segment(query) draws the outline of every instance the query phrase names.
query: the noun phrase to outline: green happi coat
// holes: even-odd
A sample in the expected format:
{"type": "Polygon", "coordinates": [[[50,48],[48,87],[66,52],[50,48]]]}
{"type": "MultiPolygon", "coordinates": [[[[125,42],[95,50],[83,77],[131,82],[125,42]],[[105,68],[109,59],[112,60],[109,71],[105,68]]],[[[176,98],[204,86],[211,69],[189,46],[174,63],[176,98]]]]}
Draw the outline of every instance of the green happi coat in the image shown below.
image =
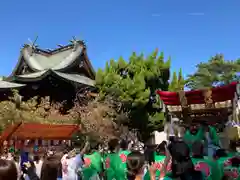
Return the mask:
{"type": "Polygon", "coordinates": [[[217,161],[210,159],[212,158],[205,157],[203,158],[192,158],[192,161],[195,167],[195,170],[200,171],[201,171],[206,180],[210,180],[221,179],[222,175],[221,169],[219,163],[217,161]]]}
{"type": "Polygon", "coordinates": [[[121,180],[125,180],[126,178],[126,173],[125,168],[119,155],[119,153],[109,153],[104,161],[105,165],[105,175],[107,180],[114,180],[112,179],[121,180]]]}
{"type": "Polygon", "coordinates": [[[120,170],[121,171],[122,169],[122,173],[125,174],[126,178],[127,176],[127,162],[126,164],[127,160],[127,157],[129,153],[130,155],[130,151],[126,150],[120,150],[119,153],[118,153],[121,160],[122,166],[120,170]]]}
{"type": "Polygon", "coordinates": [[[196,141],[200,141],[204,139],[204,132],[203,128],[199,128],[201,129],[198,129],[198,132],[194,135],[195,134],[191,134],[190,130],[187,130],[183,138],[184,140],[188,145],[191,151],[192,151],[192,144],[196,141]]]}
{"type": "Polygon", "coordinates": [[[102,165],[102,158],[100,153],[98,152],[94,152],[94,153],[87,155],[84,156],[85,167],[84,165],[82,172],[83,176],[83,180],[87,180],[92,179],[90,178],[96,175],[98,175],[103,172],[102,165]]]}
{"type": "Polygon", "coordinates": [[[230,162],[230,159],[237,156],[239,157],[239,153],[235,152],[237,153],[232,152],[230,153],[228,153],[226,157],[222,157],[217,160],[217,162],[218,162],[221,169],[221,173],[222,177],[225,175],[232,177],[238,177],[234,179],[238,180],[239,178],[239,168],[233,167],[230,162]]]}

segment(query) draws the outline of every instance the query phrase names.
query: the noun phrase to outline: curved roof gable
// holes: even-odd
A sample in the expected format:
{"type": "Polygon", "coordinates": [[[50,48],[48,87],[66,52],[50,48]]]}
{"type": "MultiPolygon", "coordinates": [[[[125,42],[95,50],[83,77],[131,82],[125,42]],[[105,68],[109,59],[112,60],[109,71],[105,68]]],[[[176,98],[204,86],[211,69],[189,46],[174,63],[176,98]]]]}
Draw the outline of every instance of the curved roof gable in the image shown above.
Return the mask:
{"type": "Polygon", "coordinates": [[[71,65],[82,53],[84,47],[82,43],[81,45],[77,40],[73,45],[62,48],[58,51],[54,50],[47,53],[40,50],[35,48],[34,46],[27,45],[26,44],[22,50],[22,55],[24,60],[33,71],[41,71],[50,69],[59,70],[63,69],[71,65]]]}
{"type": "Polygon", "coordinates": [[[84,66],[91,77],[93,79],[95,79],[95,72],[87,56],[86,47],[83,41],[79,41],[75,40],[71,42],[73,43],[66,46],[59,46],[61,47],[54,50],[48,50],[48,51],[40,49],[33,45],[30,45],[26,44],[21,51],[21,53],[18,62],[10,76],[15,76],[21,66],[21,65],[24,61],[32,71],[35,72],[50,70],[53,70],[62,71],[66,68],[70,67],[70,66],[80,62],[81,61],[77,62],[75,61],[81,59],[78,57],[83,56],[83,61],[84,66]]]}

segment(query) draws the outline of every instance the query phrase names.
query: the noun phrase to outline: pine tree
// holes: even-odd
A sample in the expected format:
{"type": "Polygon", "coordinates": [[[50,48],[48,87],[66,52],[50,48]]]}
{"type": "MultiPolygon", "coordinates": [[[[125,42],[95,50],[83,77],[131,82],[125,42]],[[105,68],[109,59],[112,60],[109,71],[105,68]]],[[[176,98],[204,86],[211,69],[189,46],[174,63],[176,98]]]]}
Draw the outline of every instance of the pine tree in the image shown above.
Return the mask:
{"type": "Polygon", "coordinates": [[[226,85],[232,82],[240,79],[239,77],[240,67],[240,61],[238,60],[226,60],[222,54],[218,54],[213,57],[211,57],[209,61],[205,62],[202,62],[196,65],[197,70],[194,74],[188,75],[188,77],[186,85],[189,89],[198,89],[207,88],[211,87],[216,86],[226,85]]]}
{"type": "Polygon", "coordinates": [[[106,63],[105,70],[98,70],[96,78],[96,84],[99,89],[101,97],[111,96],[115,101],[121,102],[121,107],[124,111],[129,113],[130,121],[128,125],[134,128],[141,130],[141,132],[145,132],[161,128],[164,121],[164,116],[161,110],[158,97],[156,95],[156,90],[160,89],[163,90],[168,90],[169,71],[170,63],[170,57],[165,63],[163,52],[158,56],[158,49],[145,58],[143,54],[137,55],[134,51],[127,62],[121,57],[116,61],[111,60],[110,63],[106,63]]]}
{"type": "Polygon", "coordinates": [[[182,74],[182,69],[180,69],[178,73],[178,75],[178,77],[176,72],[173,72],[173,74],[172,79],[170,83],[169,88],[168,90],[174,92],[176,92],[184,89],[185,81],[182,74]]]}
{"type": "Polygon", "coordinates": [[[176,91],[176,89],[178,85],[178,80],[177,73],[174,71],[173,73],[171,82],[169,86],[169,91],[176,91]]]}
{"type": "Polygon", "coordinates": [[[178,76],[178,90],[183,90],[184,89],[185,81],[182,73],[182,69],[180,68],[178,76]]]}

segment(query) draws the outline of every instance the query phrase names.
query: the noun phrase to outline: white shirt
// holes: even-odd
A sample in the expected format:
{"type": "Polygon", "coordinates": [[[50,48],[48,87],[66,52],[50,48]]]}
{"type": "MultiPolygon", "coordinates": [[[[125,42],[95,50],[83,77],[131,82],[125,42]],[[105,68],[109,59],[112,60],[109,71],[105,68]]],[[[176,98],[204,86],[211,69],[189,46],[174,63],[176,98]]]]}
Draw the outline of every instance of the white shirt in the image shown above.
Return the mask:
{"type": "Polygon", "coordinates": [[[62,158],[61,160],[62,168],[62,180],[66,180],[66,179],[68,172],[68,161],[67,156],[69,155],[65,154],[62,158]]]}
{"type": "Polygon", "coordinates": [[[77,171],[83,164],[81,155],[79,154],[77,155],[76,156],[69,159],[66,158],[67,156],[63,159],[62,163],[63,167],[62,167],[64,174],[62,177],[62,180],[78,180],[78,176],[77,171]]]}
{"type": "Polygon", "coordinates": [[[44,161],[40,160],[39,159],[38,164],[35,160],[34,162],[36,169],[36,173],[39,178],[40,178],[41,174],[41,171],[43,162],[44,161]]]}

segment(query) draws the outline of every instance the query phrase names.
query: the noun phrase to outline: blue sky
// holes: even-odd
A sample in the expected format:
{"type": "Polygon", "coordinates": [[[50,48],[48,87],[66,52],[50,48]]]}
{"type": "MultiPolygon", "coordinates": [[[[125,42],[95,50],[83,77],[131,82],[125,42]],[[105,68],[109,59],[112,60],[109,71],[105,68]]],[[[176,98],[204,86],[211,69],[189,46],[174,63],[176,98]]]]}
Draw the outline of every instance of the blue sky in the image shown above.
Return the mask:
{"type": "Polygon", "coordinates": [[[183,69],[184,75],[194,72],[196,64],[202,61],[207,61],[210,57],[217,53],[224,53],[226,58],[233,59],[240,57],[240,51],[239,47],[240,37],[240,1],[238,0],[148,0],[123,0],[119,1],[101,0],[103,1],[91,0],[86,1],[78,0],[46,0],[36,1],[24,0],[20,1],[12,0],[0,1],[0,58],[1,62],[0,71],[0,75],[9,75],[17,61],[21,47],[30,37],[33,41],[37,34],[39,37],[37,44],[42,48],[55,48],[59,44],[67,44],[71,37],[75,36],[86,41],[90,60],[95,68],[104,67],[106,61],[112,58],[116,59],[122,55],[126,60],[133,50],[138,53],[142,52],[146,54],[151,52],[156,48],[164,52],[166,56],[172,56],[172,70],[183,69]]]}

